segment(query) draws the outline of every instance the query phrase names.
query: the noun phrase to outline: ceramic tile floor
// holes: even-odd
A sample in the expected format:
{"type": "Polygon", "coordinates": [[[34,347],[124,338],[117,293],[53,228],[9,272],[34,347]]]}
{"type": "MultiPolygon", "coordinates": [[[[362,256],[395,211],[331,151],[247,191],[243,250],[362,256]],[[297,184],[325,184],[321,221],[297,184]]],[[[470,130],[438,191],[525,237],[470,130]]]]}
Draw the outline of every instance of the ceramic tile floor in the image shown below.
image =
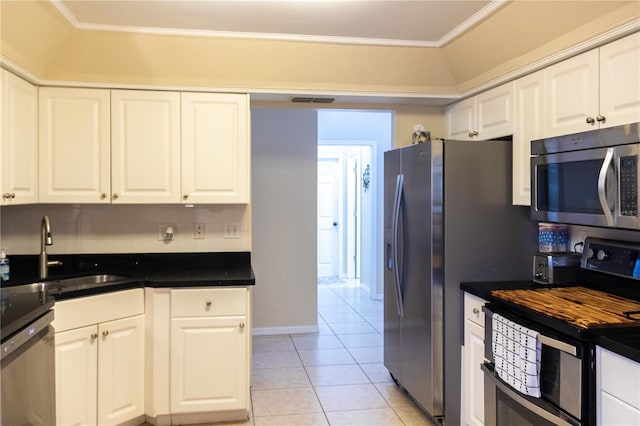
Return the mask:
{"type": "Polygon", "coordinates": [[[417,407],[393,382],[383,364],[383,306],[381,301],[371,300],[366,292],[360,289],[354,280],[335,281],[318,284],[319,333],[270,336],[255,336],[253,342],[252,417],[244,425],[413,425],[433,425],[417,407]]]}

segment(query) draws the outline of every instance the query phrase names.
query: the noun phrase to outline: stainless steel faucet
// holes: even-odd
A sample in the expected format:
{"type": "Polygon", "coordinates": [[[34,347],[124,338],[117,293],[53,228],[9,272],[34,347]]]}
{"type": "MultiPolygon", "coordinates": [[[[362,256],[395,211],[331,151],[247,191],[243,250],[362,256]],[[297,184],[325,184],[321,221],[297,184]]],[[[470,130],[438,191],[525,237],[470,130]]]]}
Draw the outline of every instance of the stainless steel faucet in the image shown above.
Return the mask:
{"type": "Polygon", "coordinates": [[[39,261],[40,271],[40,279],[48,279],[48,267],[53,266],[62,265],[62,261],[48,261],[48,258],[46,250],[46,246],[54,244],[52,239],[50,222],[48,216],[44,215],[42,219],[41,226],[41,241],[39,261]]]}

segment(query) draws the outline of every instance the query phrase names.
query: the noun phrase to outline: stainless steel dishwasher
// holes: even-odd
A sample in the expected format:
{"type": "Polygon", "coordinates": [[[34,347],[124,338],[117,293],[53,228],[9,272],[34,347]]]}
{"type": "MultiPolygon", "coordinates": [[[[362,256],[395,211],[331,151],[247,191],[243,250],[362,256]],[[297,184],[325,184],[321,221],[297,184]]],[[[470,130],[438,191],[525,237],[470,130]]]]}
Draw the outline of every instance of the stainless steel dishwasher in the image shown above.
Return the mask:
{"type": "Polygon", "coordinates": [[[55,360],[54,331],[51,325],[54,315],[52,308],[55,300],[47,296],[45,284],[39,283],[0,288],[1,310],[1,340],[0,353],[1,379],[0,416],[2,425],[55,425],[55,360]]]}

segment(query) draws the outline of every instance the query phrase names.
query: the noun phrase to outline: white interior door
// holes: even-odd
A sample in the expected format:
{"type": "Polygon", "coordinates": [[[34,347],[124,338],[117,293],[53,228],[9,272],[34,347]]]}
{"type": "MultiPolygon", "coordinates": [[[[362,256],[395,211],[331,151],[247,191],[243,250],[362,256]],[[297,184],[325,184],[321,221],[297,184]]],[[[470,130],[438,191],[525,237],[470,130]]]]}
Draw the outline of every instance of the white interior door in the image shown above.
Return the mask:
{"type": "Polygon", "coordinates": [[[338,221],[338,187],[340,166],[340,162],[339,158],[318,158],[318,205],[317,209],[318,213],[318,277],[331,277],[338,276],[338,228],[340,225],[338,221]]]}

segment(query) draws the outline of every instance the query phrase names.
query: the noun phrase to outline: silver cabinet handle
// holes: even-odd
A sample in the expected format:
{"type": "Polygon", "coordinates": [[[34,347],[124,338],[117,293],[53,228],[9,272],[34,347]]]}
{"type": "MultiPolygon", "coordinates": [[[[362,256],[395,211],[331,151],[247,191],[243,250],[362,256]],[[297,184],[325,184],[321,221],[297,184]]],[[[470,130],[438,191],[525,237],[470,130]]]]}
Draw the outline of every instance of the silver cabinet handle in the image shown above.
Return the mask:
{"type": "Polygon", "coordinates": [[[6,199],[14,199],[15,197],[15,193],[5,193],[4,195],[3,193],[3,198],[6,199]]]}
{"type": "Polygon", "coordinates": [[[92,333],[90,337],[92,341],[93,340],[94,340],[98,338],[98,334],[96,333],[92,333]]]}
{"type": "Polygon", "coordinates": [[[104,337],[107,337],[109,335],[109,331],[108,330],[104,330],[102,333],[103,338],[104,337]]]}
{"type": "Polygon", "coordinates": [[[603,116],[599,114],[596,118],[597,121],[600,122],[604,122],[606,121],[606,117],[603,116]]]}
{"type": "Polygon", "coordinates": [[[209,308],[212,306],[212,302],[209,300],[207,301],[206,302],[206,307],[209,308]]]}
{"type": "Polygon", "coordinates": [[[589,116],[589,117],[586,118],[586,123],[589,124],[593,124],[595,123],[595,119],[594,118],[589,116]]]}
{"type": "Polygon", "coordinates": [[[118,198],[120,196],[116,193],[115,192],[112,196],[112,197],[114,200],[118,198]]]}
{"type": "Polygon", "coordinates": [[[188,194],[184,194],[183,196],[183,200],[187,200],[189,196],[188,194]]]}
{"type": "Polygon", "coordinates": [[[100,199],[104,200],[104,198],[105,200],[107,196],[106,193],[102,193],[100,196],[100,199]]]}
{"type": "Polygon", "coordinates": [[[472,314],[478,315],[480,312],[481,311],[477,308],[473,308],[472,312],[474,313],[472,314]]]}
{"type": "Polygon", "coordinates": [[[245,324],[244,323],[240,323],[239,325],[239,329],[240,327],[241,329],[245,327],[245,324]]]}
{"type": "Polygon", "coordinates": [[[476,131],[471,131],[473,132],[469,132],[468,135],[469,137],[473,137],[478,135],[478,132],[476,131]]]}

